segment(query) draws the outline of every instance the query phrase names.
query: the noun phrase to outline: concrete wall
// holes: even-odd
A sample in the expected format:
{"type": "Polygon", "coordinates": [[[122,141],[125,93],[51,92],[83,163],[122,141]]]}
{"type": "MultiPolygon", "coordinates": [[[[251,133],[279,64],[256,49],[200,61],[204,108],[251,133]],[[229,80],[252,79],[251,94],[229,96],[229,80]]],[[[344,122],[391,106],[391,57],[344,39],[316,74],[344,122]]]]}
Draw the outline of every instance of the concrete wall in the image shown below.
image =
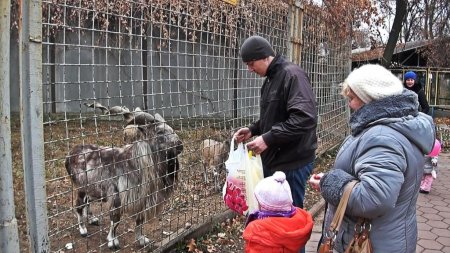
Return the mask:
{"type": "MultiPolygon", "coordinates": [[[[48,38],[43,44],[43,93],[44,113],[76,113],[93,112],[93,109],[85,107],[83,103],[98,102],[106,106],[122,105],[131,109],[137,107],[175,117],[231,117],[235,112],[242,116],[250,116],[258,113],[259,91],[262,80],[254,75],[249,75],[240,60],[233,56],[237,53],[213,43],[195,43],[179,40],[171,40],[161,48],[161,39],[156,37],[123,39],[119,40],[110,34],[107,39],[101,38],[97,31],[83,34],[66,32],[55,35],[53,42],[48,38]],[[246,110],[233,111],[235,106],[246,110]]],[[[17,43],[12,43],[11,72],[11,112],[19,112],[19,87],[18,50],[17,43]]],[[[14,35],[12,41],[19,39],[14,35]]]]}

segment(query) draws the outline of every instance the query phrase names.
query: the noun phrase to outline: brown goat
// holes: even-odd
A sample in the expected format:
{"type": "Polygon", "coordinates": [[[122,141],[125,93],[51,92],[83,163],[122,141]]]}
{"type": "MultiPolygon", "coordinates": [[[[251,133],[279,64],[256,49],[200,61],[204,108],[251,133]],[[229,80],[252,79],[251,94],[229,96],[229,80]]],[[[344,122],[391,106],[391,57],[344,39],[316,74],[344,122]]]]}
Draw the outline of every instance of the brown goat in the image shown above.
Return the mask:
{"type": "Polygon", "coordinates": [[[212,171],[214,180],[214,187],[219,191],[221,186],[220,187],[218,180],[219,175],[220,171],[224,169],[224,163],[228,157],[230,146],[230,141],[221,142],[210,139],[205,139],[200,146],[201,154],[201,158],[204,169],[204,177],[205,183],[209,183],[208,178],[209,171],[212,171]]]}
{"type": "Polygon", "coordinates": [[[179,169],[178,155],[182,152],[183,146],[178,136],[159,114],[151,115],[144,112],[135,112],[128,115],[127,126],[124,130],[125,140],[133,142],[122,147],[104,147],[88,144],[81,144],[74,147],[66,158],[65,166],[71,178],[77,193],[75,209],[79,224],[79,231],[82,236],[87,236],[86,222],[89,214],[89,203],[93,201],[110,201],[110,216],[111,224],[107,238],[109,249],[119,248],[119,241],[116,235],[116,229],[120,221],[121,215],[126,212],[131,216],[136,216],[135,238],[142,247],[151,241],[142,234],[142,226],[145,220],[152,218],[161,212],[164,200],[168,198],[174,188],[174,181],[176,180],[179,169]]]}

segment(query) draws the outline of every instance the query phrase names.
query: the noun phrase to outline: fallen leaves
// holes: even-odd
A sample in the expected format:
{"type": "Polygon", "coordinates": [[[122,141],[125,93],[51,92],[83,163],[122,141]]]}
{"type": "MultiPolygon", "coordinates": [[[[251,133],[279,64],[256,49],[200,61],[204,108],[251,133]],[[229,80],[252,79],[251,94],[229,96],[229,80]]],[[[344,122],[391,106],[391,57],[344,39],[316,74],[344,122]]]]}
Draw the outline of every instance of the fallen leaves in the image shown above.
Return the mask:
{"type": "Polygon", "coordinates": [[[197,251],[197,246],[195,240],[196,239],[190,239],[187,244],[188,252],[197,252],[196,249],[197,251]]]}

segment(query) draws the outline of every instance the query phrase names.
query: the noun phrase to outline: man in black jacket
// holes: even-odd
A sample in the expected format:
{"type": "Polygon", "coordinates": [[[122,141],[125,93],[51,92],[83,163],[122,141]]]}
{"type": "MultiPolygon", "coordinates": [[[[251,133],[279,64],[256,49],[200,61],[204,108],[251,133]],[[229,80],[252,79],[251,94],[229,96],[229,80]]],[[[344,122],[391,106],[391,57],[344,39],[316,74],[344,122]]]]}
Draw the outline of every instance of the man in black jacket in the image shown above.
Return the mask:
{"type": "Polygon", "coordinates": [[[264,177],[270,176],[276,171],[284,171],[291,188],[294,205],[303,209],[303,205],[306,183],[313,169],[313,165],[317,143],[316,131],[317,123],[317,113],[315,97],[312,90],[309,79],[304,70],[297,65],[287,61],[281,55],[276,55],[269,42],[260,36],[253,36],[246,39],[242,45],[240,54],[243,61],[247,66],[249,71],[254,72],[265,79],[261,89],[260,106],[260,118],[249,126],[238,130],[234,136],[237,142],[243,142],[254,136],[259,136],[247,144],[248,149],[261,156],[263,164],[264,177]]]}

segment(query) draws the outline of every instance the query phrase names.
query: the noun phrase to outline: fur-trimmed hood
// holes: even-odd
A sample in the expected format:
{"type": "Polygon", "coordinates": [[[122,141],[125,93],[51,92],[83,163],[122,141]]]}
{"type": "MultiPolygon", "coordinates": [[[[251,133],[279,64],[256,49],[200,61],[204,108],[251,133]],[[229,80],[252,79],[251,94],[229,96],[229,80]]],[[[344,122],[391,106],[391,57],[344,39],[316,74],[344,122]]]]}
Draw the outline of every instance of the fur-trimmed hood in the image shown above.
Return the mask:
{"type": "Polygon", "coordinates": [[[431,150],[434,140],[434,139],[427,138],[430,134],[421,134],[420,132],[427,128],[420,127],[424,124],[428,124],[433,121],[431,117],[422,113],[419,113],[418,108],[419,106],[417,94],[410,90],[404,89],[403,93],[399,95],[389,97],[368,103],[352,114],[350,121],[351,132],[353,136],[357,136],[365,129],[372,126],[381,124],[383,125],[387,125],[401,133],[413,143],[414,143],[421,149],[424,154],[428,154],[431,150]]]}

